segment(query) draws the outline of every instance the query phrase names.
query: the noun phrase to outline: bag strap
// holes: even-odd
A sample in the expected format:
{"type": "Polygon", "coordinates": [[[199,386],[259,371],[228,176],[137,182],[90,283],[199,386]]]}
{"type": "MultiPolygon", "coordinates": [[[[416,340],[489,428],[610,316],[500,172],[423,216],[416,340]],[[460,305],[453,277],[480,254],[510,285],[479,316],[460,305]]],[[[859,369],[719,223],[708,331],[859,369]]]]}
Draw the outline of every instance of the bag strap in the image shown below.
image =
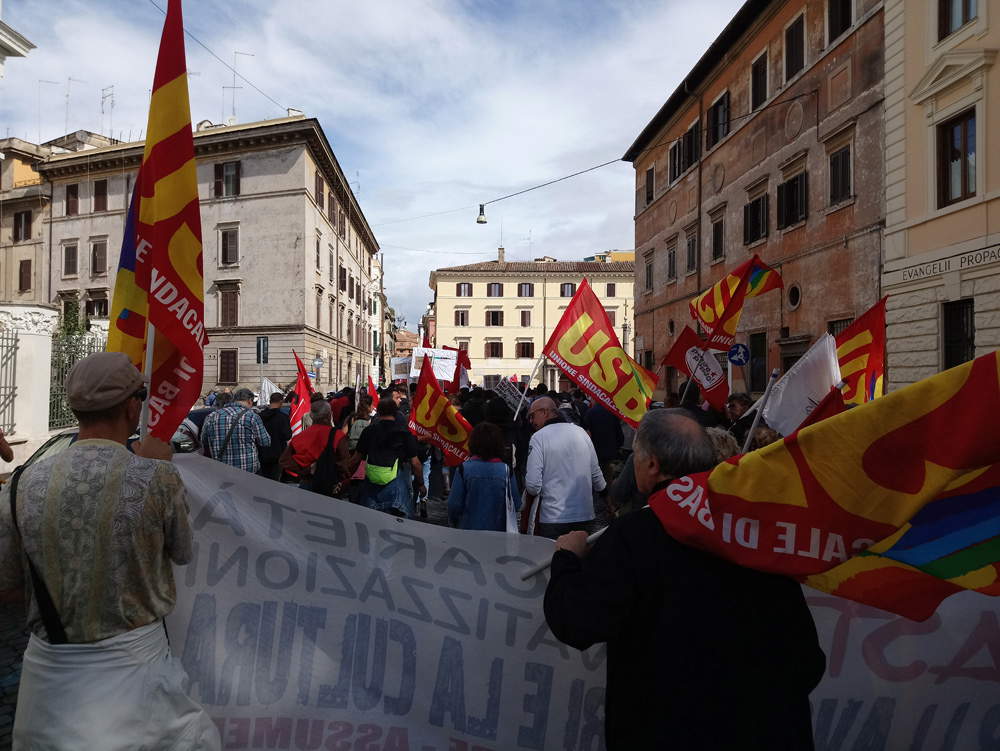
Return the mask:
{"type": "Polygon", "coordinates": [[[39,609],[41,618],[47,634],[49,643],[59,645],[68,643],[64,627],[55,607],[48,589],[33,563],[24,546],[23,539],[17,523],[16,498],[18,483],[24,467],[19,467],[14,473],[11,479],[10,502],[12,519],[15,532],[21,539],[21,546],[28,564],[35,598],[39,609]]]}
{"type": "Polygon", "coordinates": [[[247,408],[243,408],[243,411],[234,416],[234,419],[228,431],[218,456],[218,460],[221,461],[230,443],[233,434],[236,428],[242,421],[248,411],[247,408]]]}

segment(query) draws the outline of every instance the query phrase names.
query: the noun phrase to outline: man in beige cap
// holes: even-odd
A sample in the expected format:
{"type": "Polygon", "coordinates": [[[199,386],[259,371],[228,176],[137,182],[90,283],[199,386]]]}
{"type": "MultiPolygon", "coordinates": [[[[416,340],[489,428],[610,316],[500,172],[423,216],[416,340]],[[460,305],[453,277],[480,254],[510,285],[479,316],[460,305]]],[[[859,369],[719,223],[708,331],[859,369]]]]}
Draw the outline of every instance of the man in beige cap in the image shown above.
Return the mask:
{"type": "Polygon", "coordinates": [[[0,494],[0,601],[26,596],[31,637],[25,652],[12,747],[57,749],[220,748],[218,732],[206,713],[183,691],[184,670],[170,652],[162,619],[173,609],[176,598],[172,564],[184,565],[193,557],[186,493],[168,445],[152,437],[136,444],[134,454],[125,445],[135,431],[146,392],[143,377],[122,353],[97,353],[78,362],[66,378],[67,401],[79,421],[79,439],[61,453],[40,460],[14,475],[0,494]]]}

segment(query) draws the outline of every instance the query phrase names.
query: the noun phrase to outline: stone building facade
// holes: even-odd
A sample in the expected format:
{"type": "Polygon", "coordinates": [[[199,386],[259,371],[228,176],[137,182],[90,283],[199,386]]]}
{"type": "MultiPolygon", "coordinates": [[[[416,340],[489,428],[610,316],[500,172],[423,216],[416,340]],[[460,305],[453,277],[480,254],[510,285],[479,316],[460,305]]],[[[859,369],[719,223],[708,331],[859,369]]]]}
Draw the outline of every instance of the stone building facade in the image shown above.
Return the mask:
{"type": "Polygon", "coordinates": [[[44,304],[49,302],[49,286],[48,257],[44,219],[48,213],[50,194],[34,167],[46,157],[49,149],[15,138],[0,139],[0,153],[4,157],[0,164],[0,301],[22,304],[44,304]]]}
{"type": "Polygon", "coordinates": [[[1000,155],[995,156],[990,143],[994,125],[1000,122],[1000,72],[993,68],[1000,43],[1000,4],[994,0],[940,0],[918,3],[889,0],[885,3],[886,30],[886,216],[883,288],[890,295],[887,305],[888,388],[898,388],[1000,347],[1000,155]]]}
{"type": "MultiPolygon", "coordinates": [[[[528,379],[546,343],[582,279],[586,278],[605,308],[626,351],[632,351],[627,342],[632,323],[634,268],[633,261],[566,262],[547,257],[529,261],[506,262],[504,248],[499,248],[497,260],[434,270],[429,284],[434,292],[435,345],[461,348],[469,352],[473,382],[491,384],[500,378],[515,376],[522,380],[528,379]]],[[[536,374],[536,381],[542,380],[552,388],[559,388],[561,375],[557,368],[547,363],[536,374]]]]}
{"type": "MultiPolygon", "coordinates": [[[[623,156],[635,166],[636,348],[639,361],[654,371],[686,324],[694,327],[688,302],[755,254],[781,273],[786,289],[746,301],[736,339],[750,346],[752,364],[733,373],[733,389],[761,392],[772,367],[787,368],[825,331],[836,333],[878,300],[883,207],[883,10],[879,0],[750,0],[744,4],[623,156]]],[[[680,377],[669,370],[660,386],[675,391],[680,377]]]]}
{"type": "MultiPolygon", "coordinates": [[[[317,120],[297,115],[281,119],[229,126],[201,122],[194,136],[201,211],[205,289],[205,317],[210,341],[205,350],[204,391],[213,387],[256,386],[263,375],[281,386],[295,381],[294,349],[310,369],[318,362],[316,386],[326,391],[376,374],[373,331],[379,331],[377,260],[378,244],[317,120]],[[267,339],[268,363],[257,363],[257,341],[261,336],[267,339]]],[[[50,261],[49,300],[67,310],[77,308],[92,320],[106,319],[113,291],[127,203],[144,148],[139,141],[51,154],[36,167],[53,202],[45,220],[50,261]]]]}

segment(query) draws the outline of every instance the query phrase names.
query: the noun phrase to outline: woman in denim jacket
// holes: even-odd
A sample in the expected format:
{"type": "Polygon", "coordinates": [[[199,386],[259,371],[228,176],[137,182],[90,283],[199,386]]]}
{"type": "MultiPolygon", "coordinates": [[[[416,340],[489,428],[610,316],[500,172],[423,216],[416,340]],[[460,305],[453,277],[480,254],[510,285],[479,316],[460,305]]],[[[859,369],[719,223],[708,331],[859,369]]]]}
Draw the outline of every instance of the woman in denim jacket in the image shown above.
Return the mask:
{"type": "Polygon", "coordinates": [[[520,491],[511,469],[502,459],[505,449],[503,432],[497,425],[483,421],[474,428],[470,437],[469,448],[472,456],[460,466],[454,478],[448,501],[448,514],[451,525],[462,529],[507,531],[507,498],[509,493],[513,500],[515,512],[520,508],[520,491]]]}

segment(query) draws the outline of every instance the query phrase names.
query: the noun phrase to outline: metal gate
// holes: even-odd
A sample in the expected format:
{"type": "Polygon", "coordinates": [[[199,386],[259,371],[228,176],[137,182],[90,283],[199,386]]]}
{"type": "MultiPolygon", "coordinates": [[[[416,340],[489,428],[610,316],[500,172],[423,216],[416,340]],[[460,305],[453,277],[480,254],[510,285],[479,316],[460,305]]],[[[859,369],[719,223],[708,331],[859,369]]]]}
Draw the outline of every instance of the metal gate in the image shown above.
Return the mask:
{"type": "Polygon", "coordinates": [[[15,429],[14,416],[14,407],[16,392],[16,377],[15,379],[18,344],[18,335],[16,331],[0,331],[0,427],[7,436],[13,434],[15,429]]]}
{"type": "Polygon", "coordinates": [[[65,379],[71,369],[78,361],[91,354],[105,350],[106,341],[103,337],[90,334],[79,334],[53,337],[52,344],[50,400],[49,409],[49,429],[69,428],[77,423],[66,399],[65,379]]]}

